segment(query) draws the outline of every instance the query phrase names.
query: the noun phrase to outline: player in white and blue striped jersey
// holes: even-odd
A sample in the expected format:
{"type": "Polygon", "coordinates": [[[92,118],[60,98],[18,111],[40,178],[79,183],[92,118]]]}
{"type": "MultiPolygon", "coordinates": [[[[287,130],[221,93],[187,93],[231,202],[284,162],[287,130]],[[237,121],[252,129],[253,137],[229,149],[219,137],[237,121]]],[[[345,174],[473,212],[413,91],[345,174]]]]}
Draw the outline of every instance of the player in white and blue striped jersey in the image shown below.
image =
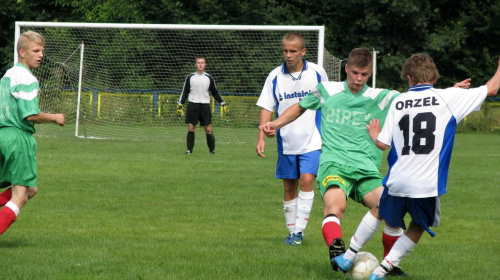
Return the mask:
{"type": "MultiPolygon", "coordinates": [[[[278,159],[276,169],[275,178],[284,180],[284,197],[283,202],[286,225],[289,232],[285,240],[285,244],[296,245],[301,245],[304,231],[308,222],[314,196],[313,184],[317,173],[321,146],[319,112],[309,110],[302,116],[286,127],[277,131],[278,152],[278,159]]],[[[302,99],[319,83],[328,80],[327,74],[323,68],[303,58],[306,53],[304,38],[300,34],[294,33],[289,33],[282,39],[284,63],[273,70],[268,76],[257,104],[261,109],[260,124],[270,121],[274,110],[277,117],[288,108],[302,99]]],[[[259,156],[265,157],[264,152],[265,144],[263,132],[259,130],[256,151],[259,156]]]]}
{"type": "MultiPolygon", "coordinates": [[[[440,226],[440,206],[441,196],[446,193],[446,186],[456,126],[468,114],[479,109],[485,98],[496,95],[500,86],[500,59],[495,75],[483,86],[471,89],[452,88],[437,89],[432,86],[440,77],[432,58],[425,54],[415,54],[405,61],[401,77],[408,80],[410,87],[408,92],[402,94],[393,101],[381,132],[379,120],[373,119],[367,127],[370,136],[378,148],[385,150],[392,146],[388,158],[389,170],[383,181],[384,188],[379,205],[379,214],[390,226],[406,229],[404,218],[407,212],[412,219],[407,230],[396,242],[386,257],[369,278],[375,280],[385,279],[385,275],[413,250],[426,230],[433,238],[436,234],[429,228],[440,226]]],[[[364,245],[370,238],[361,237],[362,240],[351,241],[364,245]]],[[[361,223],[357,231],[371,232],[361,223]]],[[[338,263],[344,262],[340,255],[338,263]]]]}

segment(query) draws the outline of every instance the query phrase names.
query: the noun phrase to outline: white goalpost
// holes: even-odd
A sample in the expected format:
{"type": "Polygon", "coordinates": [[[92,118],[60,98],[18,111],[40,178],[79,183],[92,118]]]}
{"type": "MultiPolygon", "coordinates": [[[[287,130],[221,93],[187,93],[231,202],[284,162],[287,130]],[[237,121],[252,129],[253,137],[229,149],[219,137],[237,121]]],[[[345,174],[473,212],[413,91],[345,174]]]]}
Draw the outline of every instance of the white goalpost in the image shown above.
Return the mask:
{"type": "MultiPolygon", "coordinates": [[[[165,24],[118,24],[39,22],[16,22],[15,42],[23,31],[32,30],[41,34],[46,38],[45,56],[41,66],[33,72],[39,79],[41,88],[39,100],[41,109],[53,113],[63,112],[66,116],[67,124],[64,128],[46,125],[37,125],[37,134],[42,136],[73,136],[85,138],[98,138],[185,141],[186,127],[183,119],[176,116],[176,104],[182,90],[185,77],[195,71],[194,58],[203,55],[207,60],[206,71],[214,77],[217,87],[231,110],[228,116],[221,115],[217,102],[212,102],[213,124],[218,142],[253,142],[256,138],[260,109],[255,105],[268,73],[282,62],[281,40],[287,32],[297,32],[305,37],[307,51],[305,59],[323,66],[331,80],[340,80],[341,61],[330,54],[324,46],[324,26],[185,25],[165,24]]],[[[18,60],[14,45],[14,63],[18,60]]]]}

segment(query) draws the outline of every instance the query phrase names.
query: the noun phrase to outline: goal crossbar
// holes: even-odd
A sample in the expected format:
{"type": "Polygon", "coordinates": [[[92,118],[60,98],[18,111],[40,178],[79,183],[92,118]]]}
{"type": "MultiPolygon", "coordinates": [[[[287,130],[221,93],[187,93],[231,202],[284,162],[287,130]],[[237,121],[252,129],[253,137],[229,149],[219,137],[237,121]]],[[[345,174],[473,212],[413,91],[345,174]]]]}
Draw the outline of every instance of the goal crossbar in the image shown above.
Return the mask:
{"type": "MultiPolygon", "coordinates": [[[[317,64],[323,67],[323,61],[319,58],[323,58],[323,51],[325,26],[310,26],[298,25],[294,26],[278,25],[217,25],[175,24],[131,24],[109,23],[75,23],[53,22],[40,22],[18,21],[15,24],[15,42],[18,41],[21,31],[21,27],[26,26],[49,27],[88,28],[136,29],[183,30],[263,30],[288,31],[302,30],[303,31],[319,31],[318,44],[318,59],[317,64]]],[[[16,46],[14,46],[14,62],[17,61],[17,53],[16,46]]]]}

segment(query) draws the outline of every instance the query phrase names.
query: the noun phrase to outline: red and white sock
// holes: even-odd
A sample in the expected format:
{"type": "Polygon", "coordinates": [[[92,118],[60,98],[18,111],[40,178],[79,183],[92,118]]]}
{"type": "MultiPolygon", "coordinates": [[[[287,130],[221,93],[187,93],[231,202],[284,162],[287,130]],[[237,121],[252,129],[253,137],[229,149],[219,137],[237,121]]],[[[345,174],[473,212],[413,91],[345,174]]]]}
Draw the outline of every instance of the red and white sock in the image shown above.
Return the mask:
{"type": "Polygon", "coordinates": [[[398,266],[401,261],[412,252],[414,248],[417,245],[412,240],[405,235],[403,234],[396,242],[391,250],[387,256],[385,257],[383,262],[385,262],[390,265],[389,270],[391,270],[394,266],[398,266]]]}
{"type": "Polygon", "coordinates": [[[4,206],[5,204],[11,200],[12,196],[12,190],[9,186],[9,188],[1,193],[0,194],[0,206],[4,206]]]}
{"type": "Polygon", "coordinates": [[[383,257],[385,258],[390,251],[394,245],[398,238],[402,236],[404,232],[402,228],[393,228],[389,227],[386,225],[384,225],[384,230],[382,238],[383,248],[384,246],[384,252],[383,257]]]}
{"type": "Polygon", "coordinates": [[[333,240],[337,238],[342,238],[342,230],[340,224],[340,220],[335,216],[328,216],[323,220],[322,229],[322,233],[327,246],[330,246],[333,240]]]}
{"type": "Polygon", "coordinates": [[[0,235],[4,233],[10,226],[13,222],[17,220],[17,217],[20,211],[19,207],[14,203],[10,201],[6,203],[6,204],[0,211],[0,235]]]}

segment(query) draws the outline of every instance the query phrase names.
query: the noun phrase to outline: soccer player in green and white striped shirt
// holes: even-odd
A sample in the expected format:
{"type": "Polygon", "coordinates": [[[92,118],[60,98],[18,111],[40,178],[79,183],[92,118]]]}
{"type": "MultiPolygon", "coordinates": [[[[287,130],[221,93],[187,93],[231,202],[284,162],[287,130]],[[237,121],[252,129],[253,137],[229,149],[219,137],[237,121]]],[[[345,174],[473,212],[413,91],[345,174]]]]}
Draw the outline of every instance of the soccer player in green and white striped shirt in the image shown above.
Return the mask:
{"type": "Polygon", "coordinates": [[[37,78],[33,76],[31,71],[39,66],[44,55],[45,39],[39,34],[32,31],[27,31],[20,36],[17,46],[19,61],[10,69],[6,73],[0,81],[0,188],[11,187],[0,194],[0,206],[4,206],[0,212],[0,235],[7,230],[16,219],[25,203],[37,193],[37,170],[36,155],[37,143],[32,134],[35,132],[34,123],[44,123],[53,122],[61,126],[65,125],[65,118],[63,114],[53,114],[41,112],[38,106],[38,100],[39,84],[37,78]]]}

